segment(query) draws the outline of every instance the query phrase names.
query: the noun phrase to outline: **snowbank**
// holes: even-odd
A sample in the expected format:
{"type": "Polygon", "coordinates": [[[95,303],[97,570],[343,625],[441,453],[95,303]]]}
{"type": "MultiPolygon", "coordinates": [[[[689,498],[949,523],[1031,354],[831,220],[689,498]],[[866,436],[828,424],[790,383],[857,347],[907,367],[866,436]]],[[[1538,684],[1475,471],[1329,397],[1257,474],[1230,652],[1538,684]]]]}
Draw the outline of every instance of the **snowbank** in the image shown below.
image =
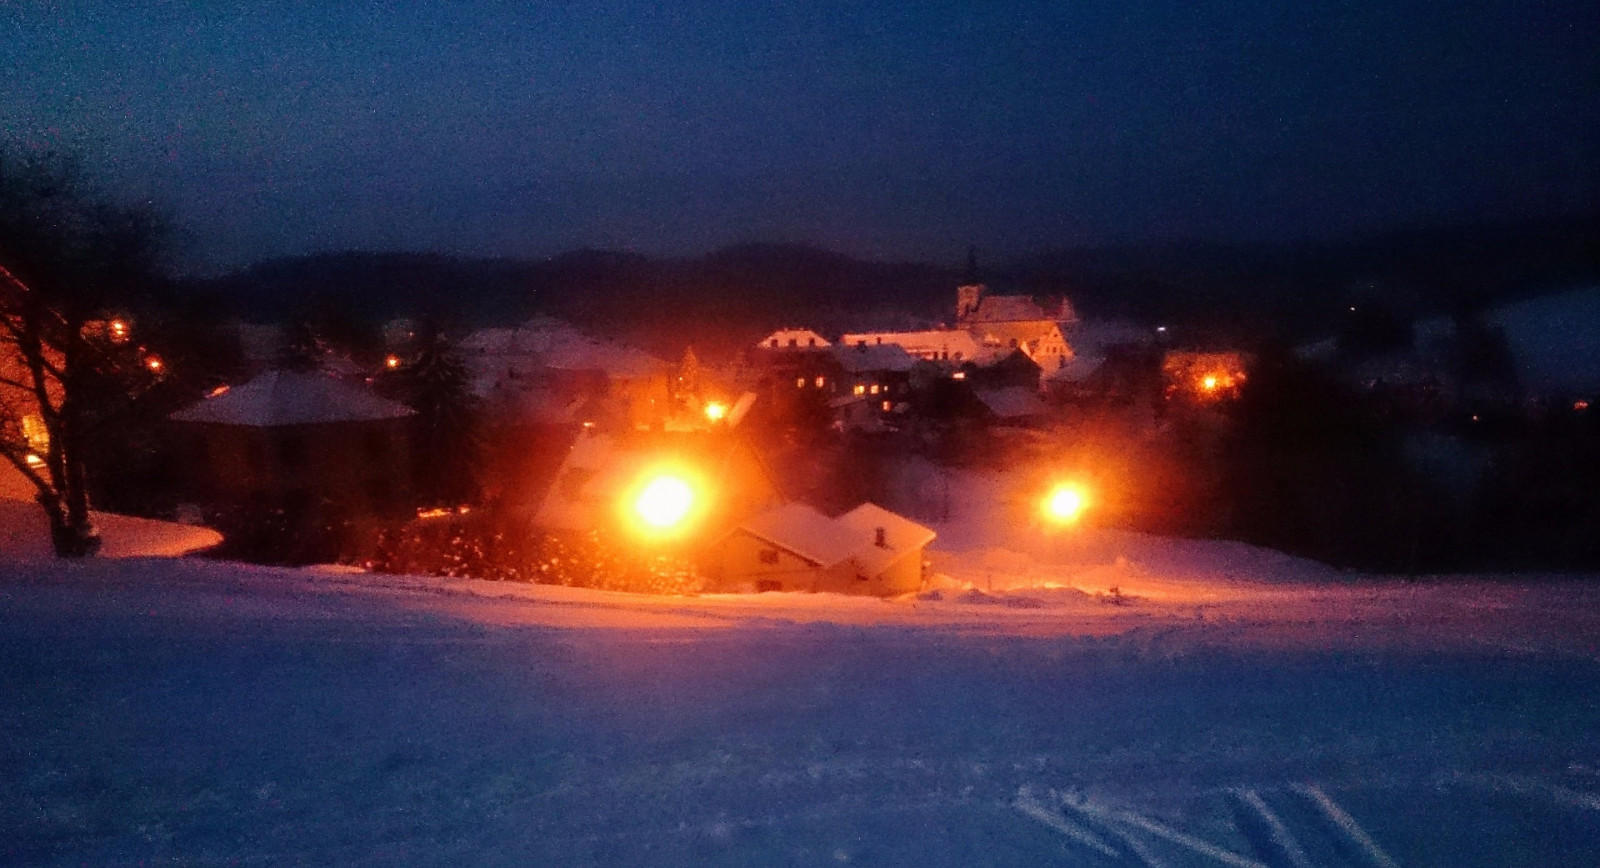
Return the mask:
{"type": "MultiPolygon", "coordinates": [[[[102,536],[102,546],[98,556],[108,558],[177,557],[214,546],[222,542],[222,536],[215,530],[168,522],[93,511],[92,517],[102,536]]],[[[42,509],[35,503],[0,497],[0,559],[13,560],[45,559],[53,557],[47,520],[42,509]]]]}

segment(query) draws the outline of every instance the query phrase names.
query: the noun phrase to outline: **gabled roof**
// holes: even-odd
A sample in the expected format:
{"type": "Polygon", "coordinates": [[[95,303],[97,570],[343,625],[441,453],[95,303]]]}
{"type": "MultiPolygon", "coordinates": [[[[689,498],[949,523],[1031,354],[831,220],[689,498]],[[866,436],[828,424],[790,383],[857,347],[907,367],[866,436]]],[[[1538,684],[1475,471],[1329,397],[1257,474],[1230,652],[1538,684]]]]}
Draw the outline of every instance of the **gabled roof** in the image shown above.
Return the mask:
{"type": "Polygon", "coordinates": [[[401,418],[414,414],[409,408],[322,373],[272,370],[227,391],[172,414],[169,418],[176,421],[255,427],[268,427],[345,422],[381,421],[401,418]]]}
{"type": "Polygon", "coordinates": [[[925,546],[937,536],[931,529],[870,503],[864,503],[844,515],[831,519],[811,507],[791,502],[739,524],[737,529],[791,552],[825,569],[850,561],[867,576],[875,576],[905,555],[925,546]],[[884,546],[877,545],[877,530],[884,529],[884,546]]]}
{"type": "Polygon", "coordinates": [[[841,345],[833,348],[833,354],[845,370],[852,373],[889,371],[898,372],[910,372],[918,360],[899,344],[885,343],[866,345],[841,345]]]}
{"type": "Polygon", "coordinates": [[[757,348],[770,350],[799,349],[825,349],[833,345],[817,332],[807,329],[781,329],[765,337],[757,344],[757,348]]]}
{"type": "Polygon", "coordinates": [[[983,351],[976,339],[965,329],[941,329],[906,332],[886,332],[847,334],[842,337],[840,343],[848,347],[883,345],[898,345],[913,356],[944,361],[972,361],[982,357],[983,351]]]}
{"type": "Polygon", "coordinates": [[[866,575],[874,576],[903,556],[929,544],[937,536],[933,530],[867,501],[834,521],[852,550],[851,557],[866,575]],[[885,531],[885,545],[876,545],[876,534],[878,527],[885,531]]]}
{"type": "Polygon", "coordinates": [[[532,364],[520,365],[513,363],[507,367],[522,369],[532,367],[578,371],[600,371],[612,377],[622,379],[648,377],[662,373],[669,367],[668,363],[640,350],[618,343],[594,338],[559,320],[541,317],[514,328],[487,328],[476,331],[462,341],[460,347],[470,366],[475,359],[494,358],[528,359],[532,364]]]}
{"type": "Polygon", "coordinates": [[[1045,310],[1027,296],[1012,296],[990,295],[982,298],[976,310],[970,316],[971,322],[997,322],[1039,321],[1049,319],[1045,310]]]}
{"type": "Polygon", "coordinates": [[[991,390],[974,390],[975,397],[999,420],[1019,419],[1045,414],[1048,408],[1038,397],[1034,390],[1024,387],[1011,387],[991,390]]]}
{"type": "Polygon", "coordinates": [[[824,568],[831,567],[850,557],[852,549],[833,519],[810,507],[799,503],[787,503],[741,523],[738,528],[824,568]]]}

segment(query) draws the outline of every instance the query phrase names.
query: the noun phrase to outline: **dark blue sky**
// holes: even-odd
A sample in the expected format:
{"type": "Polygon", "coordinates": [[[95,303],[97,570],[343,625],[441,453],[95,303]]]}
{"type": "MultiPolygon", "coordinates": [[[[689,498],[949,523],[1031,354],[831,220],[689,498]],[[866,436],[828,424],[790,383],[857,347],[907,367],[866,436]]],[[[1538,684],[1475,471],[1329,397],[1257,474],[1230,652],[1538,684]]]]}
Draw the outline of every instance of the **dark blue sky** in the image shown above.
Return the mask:
{"type": "Polygon", "coordinates": [[[740,240],[808,241],[862,256],[959,261],[969,242],[999,256],[1084,243],[1177,238],[1300,239],[1442,219],[1498,219],[1597,208],[1600,194],[1600,3],[1476,2],[973,2],[532,2],[386,3],[11,2],[0,5],[0,121],[7,135],[70,146],[125,187],[165,204],[188,232],[187,262],[209,268],[275,255],[350,247],[536,256],[584,245],[691,254],[740,240]]]}

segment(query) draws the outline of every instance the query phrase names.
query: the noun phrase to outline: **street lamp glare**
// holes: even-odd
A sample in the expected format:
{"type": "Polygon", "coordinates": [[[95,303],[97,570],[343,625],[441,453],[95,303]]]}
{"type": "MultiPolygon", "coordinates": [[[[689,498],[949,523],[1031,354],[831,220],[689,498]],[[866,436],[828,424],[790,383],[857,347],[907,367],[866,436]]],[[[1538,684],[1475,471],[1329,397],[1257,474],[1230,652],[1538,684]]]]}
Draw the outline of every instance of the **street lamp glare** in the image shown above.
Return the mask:
{"type": "Polygon", "coordinates": [[[1076,522],[1081,516],[1087,505],[1087,499],[1083,491],[1075,485],[1063,484],[1052,490],[1043,503],[1045,515],[1052,521],[1063,524],[1076,522]]]}
{"type": "Polygon", "coordinates": [[[641,489],[634,502],[634,511],[645,525],[656,530],[666,530],[679,525],[688,515],[694,503],[695,497],[693,488],[682,478],[672,475],[661,475],[652,480],[641,489]]]}

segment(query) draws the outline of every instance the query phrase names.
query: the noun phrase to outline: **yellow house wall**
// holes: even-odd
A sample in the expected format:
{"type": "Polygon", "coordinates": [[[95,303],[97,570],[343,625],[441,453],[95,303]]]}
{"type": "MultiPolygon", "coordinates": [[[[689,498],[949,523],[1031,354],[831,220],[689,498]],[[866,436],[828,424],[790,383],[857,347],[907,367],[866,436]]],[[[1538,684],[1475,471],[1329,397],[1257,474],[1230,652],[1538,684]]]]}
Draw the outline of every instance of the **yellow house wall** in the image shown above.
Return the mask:
{"type": "Polygon", "coordinates": [[[761,581],[780,581],[782,591],[815,591],[821,570],[810,562],[743,531],[735,531],[716,545],[710,554],[707,572],[713,590],[729,592],[752,592],[757,590],[761,581]],[[777,550],[777,564],[761,563],[760,552],[777,550]]]}
{"type": "Polygon", "coordinates": [[[711,590],[730,592],[754,592],[762,582],[780,582],[782,591],[825,592],[877,596],[894,596],[920,590],[922,581],[922,548],[907,552],[875,577],[863,580],[853,562],[847,561],[830,569],[825,569],[743,531],[735,531],[714,547],[707,558],[706,568],[711,590]],[[761,563],[760,552],[777,550],[777,564],[761,563]]]}

